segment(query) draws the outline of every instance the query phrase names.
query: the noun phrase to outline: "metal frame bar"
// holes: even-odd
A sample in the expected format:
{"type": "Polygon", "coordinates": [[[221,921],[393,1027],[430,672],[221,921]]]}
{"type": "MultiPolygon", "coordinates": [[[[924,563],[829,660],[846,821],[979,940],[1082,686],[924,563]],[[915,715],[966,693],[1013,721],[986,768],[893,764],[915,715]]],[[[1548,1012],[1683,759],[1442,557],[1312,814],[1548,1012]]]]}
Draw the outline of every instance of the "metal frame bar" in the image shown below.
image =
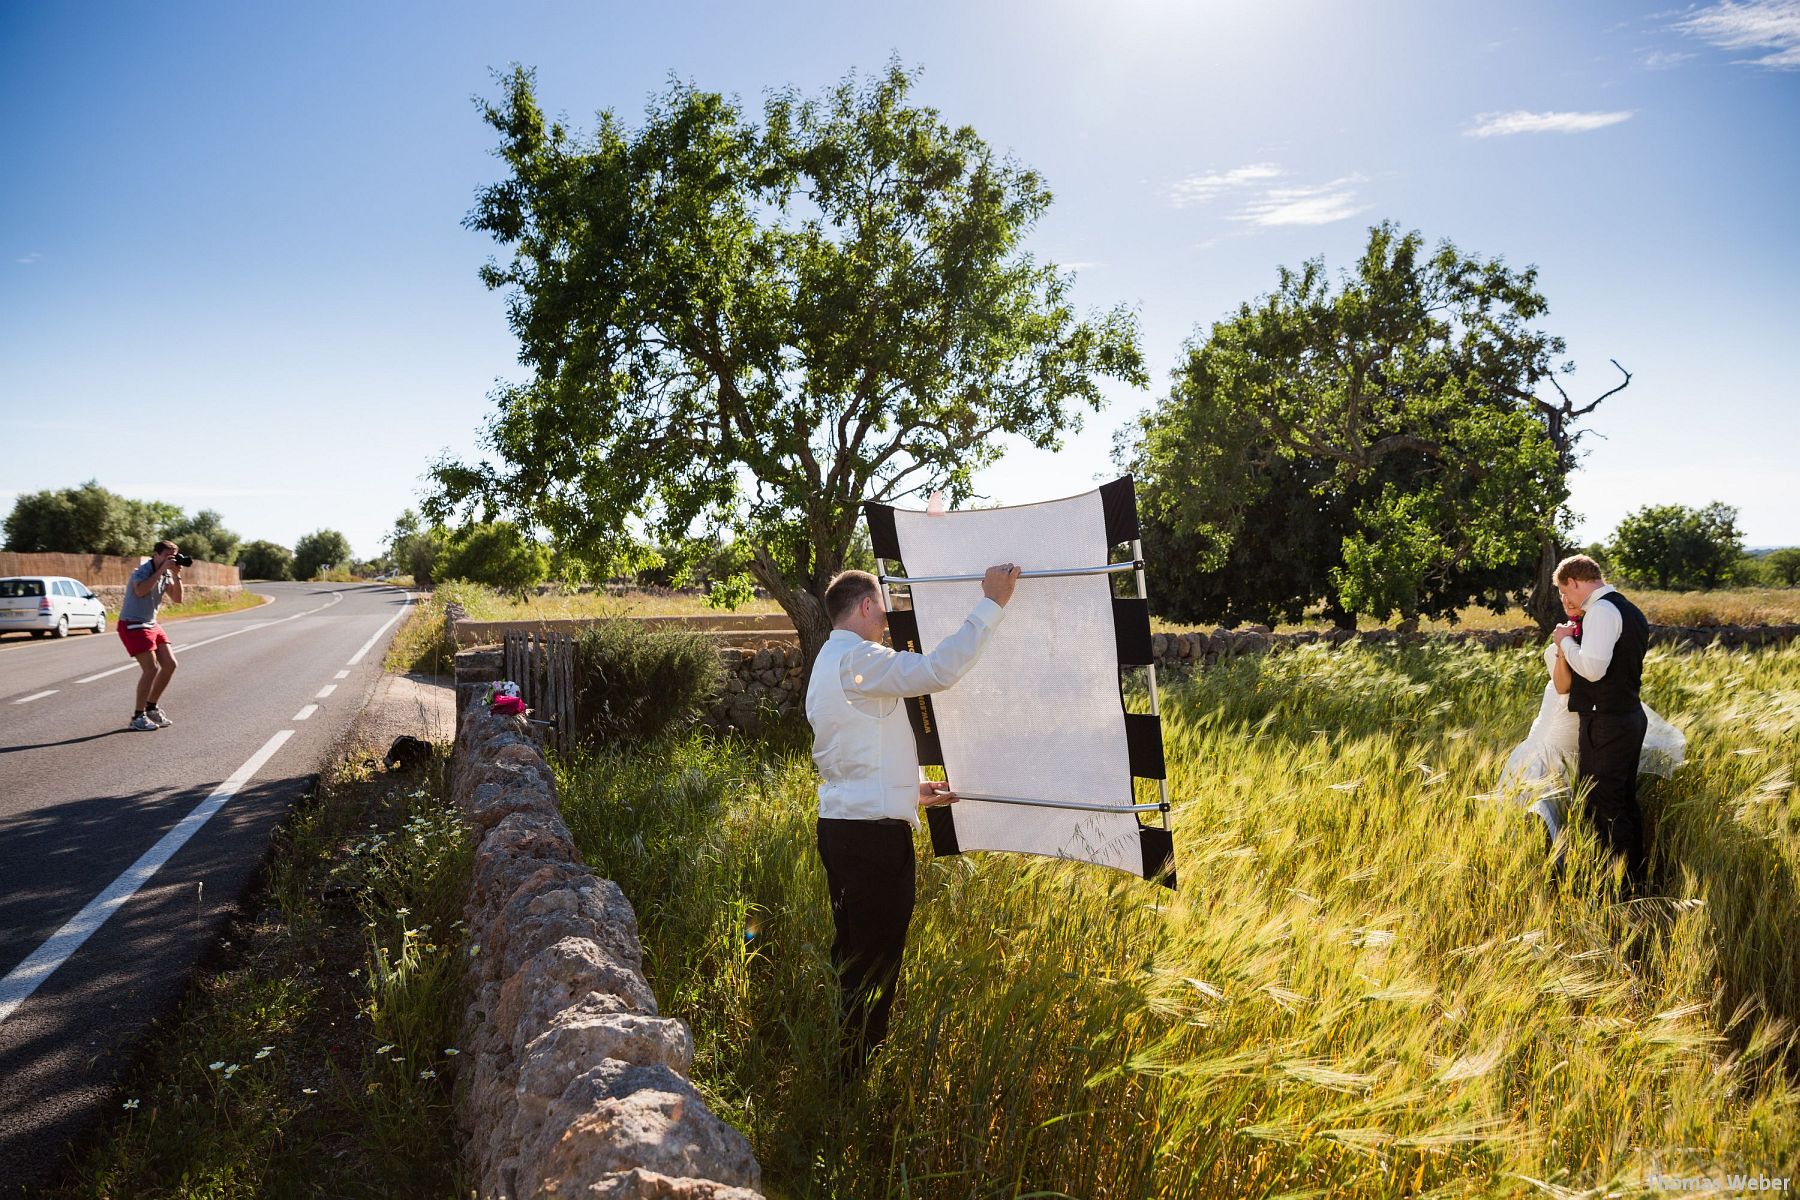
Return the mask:
{"type": "Polygon", "coordinates": [[[1113,805],[1071,801],[1060,801],[1044,799],[1031,799],[964,792],[956,791],[955,795],[960,799],[1034,807],[1045,807],[1100,812],[1131,813],[1149,811],[1166,810],[1168,803],[1151,804],[1113,805]]]}
{"type": "MultiPolygon", "coordinates": [[[[1136,563],[1135,579],[1138,599],[1147,599],[1147,592],[1141,538],[1132,541],[1132,556],[1136,563]]],[[[1160,724],[1160,707],[1155,664],[1152,655],[1152,661],[1146,665],[1146,673],[1150,715],[1157,716],[1160,724]]],[[[1166,830],[1170,829],[1170,801],[1165,767],[1164,776],[1158,779],[1162,827],[1166,830]]]]}
{"type": "MultiPolygon", "coordinates": [[[[1132,562],[1109,563],[1102,566],[1021,571],[1019,579],[1119,574],[1136,570],[1141,580],[1144,563],[1139,559],[1132,562]]],[[[884,573],[877,575],[884,588],[890,584],[940,583],[981,581],[985,575],[980,573],[909,577],[898,577],[885,574],[884,560],[877,559],[878,568],[884,573]]]]}

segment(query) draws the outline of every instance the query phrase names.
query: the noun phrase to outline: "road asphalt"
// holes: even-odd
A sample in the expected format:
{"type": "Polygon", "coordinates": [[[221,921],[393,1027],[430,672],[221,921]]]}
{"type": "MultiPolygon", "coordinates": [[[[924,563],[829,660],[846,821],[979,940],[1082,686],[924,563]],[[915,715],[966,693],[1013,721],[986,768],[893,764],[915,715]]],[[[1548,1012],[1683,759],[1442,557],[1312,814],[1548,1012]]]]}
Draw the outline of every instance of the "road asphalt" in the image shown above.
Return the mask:
{"type": "Polygon", "coordinates": [[[305,793],[382,679],[382,657],[409,600],[404,592],[378,585],[258,584],[274,601],[258,608],[167,625],[180,666],[162,701],[173,726],[150,733],[127,730],[138,671],[113,632],[13,647],[0,656],[0,1196],[27,1194],[50,1178],[70,1140],[89,1126],[155,1019],[169,1010],[266,856],[271,834],[288,808],[305,793]]]}

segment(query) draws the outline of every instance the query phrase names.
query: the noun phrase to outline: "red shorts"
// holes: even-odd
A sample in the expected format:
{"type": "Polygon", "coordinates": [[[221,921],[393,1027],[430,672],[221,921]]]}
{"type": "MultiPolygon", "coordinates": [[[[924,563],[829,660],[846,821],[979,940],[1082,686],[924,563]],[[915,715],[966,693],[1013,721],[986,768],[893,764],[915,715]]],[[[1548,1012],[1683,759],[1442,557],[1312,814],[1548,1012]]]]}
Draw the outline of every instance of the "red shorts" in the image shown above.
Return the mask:
{"type": "Polygon", "coordinates": [[[169,640],[159,624],[146,630],[135,630],[128,628],[125,621],[121,620],[117,624],[116,629],[128,654],[134,658],[144,653],[151,652],[159,645],[168,645],[169,640]]]}

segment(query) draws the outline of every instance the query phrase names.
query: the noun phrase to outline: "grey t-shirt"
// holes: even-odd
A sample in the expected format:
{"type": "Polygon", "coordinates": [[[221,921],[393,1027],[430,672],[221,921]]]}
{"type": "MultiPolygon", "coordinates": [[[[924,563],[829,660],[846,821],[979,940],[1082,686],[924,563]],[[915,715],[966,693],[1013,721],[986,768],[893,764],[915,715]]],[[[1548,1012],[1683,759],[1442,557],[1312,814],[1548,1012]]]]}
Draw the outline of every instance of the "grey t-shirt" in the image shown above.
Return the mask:
{"type": "Polygon", "coordinates": [[[131,575],[119,612],[120,619],[127,623],[154,623],[168,582],[167,575],[157,570],[152,560],[146,560],[131,575]],[[154,573],[157,577],[155,584],[147,594],[141,596],[136,593],[136,585],[151,578],[154,573]]]}

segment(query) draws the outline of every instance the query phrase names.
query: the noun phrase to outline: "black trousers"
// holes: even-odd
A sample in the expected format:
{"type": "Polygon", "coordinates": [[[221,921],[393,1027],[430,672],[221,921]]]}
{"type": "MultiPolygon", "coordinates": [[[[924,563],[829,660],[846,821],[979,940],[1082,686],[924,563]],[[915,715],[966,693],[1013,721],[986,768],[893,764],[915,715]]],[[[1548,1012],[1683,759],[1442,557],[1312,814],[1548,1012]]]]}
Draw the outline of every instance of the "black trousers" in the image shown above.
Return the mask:
{"type": "Polygon", "coordinates": [[[1600,840],[1625,862],[1628,881],[1635,892],[1646,883],[1646,856],[1637,787],[1640,756],[1647,729],[1647,718],[1641,706],[1628,714],[1582,713],[1579,718],[1578,775],[1592,782],[1586,810],[1600,840]]]}
{"type": "Polygon", "coordinates": [[[886,1035],[915,897],[913,831],[906,821],[821,819],[817,823],[817,845],[826,873],[835,933],[831,957],[840,981],[844,1071],[860,1072],[874,1048],[886,1035]]]}

